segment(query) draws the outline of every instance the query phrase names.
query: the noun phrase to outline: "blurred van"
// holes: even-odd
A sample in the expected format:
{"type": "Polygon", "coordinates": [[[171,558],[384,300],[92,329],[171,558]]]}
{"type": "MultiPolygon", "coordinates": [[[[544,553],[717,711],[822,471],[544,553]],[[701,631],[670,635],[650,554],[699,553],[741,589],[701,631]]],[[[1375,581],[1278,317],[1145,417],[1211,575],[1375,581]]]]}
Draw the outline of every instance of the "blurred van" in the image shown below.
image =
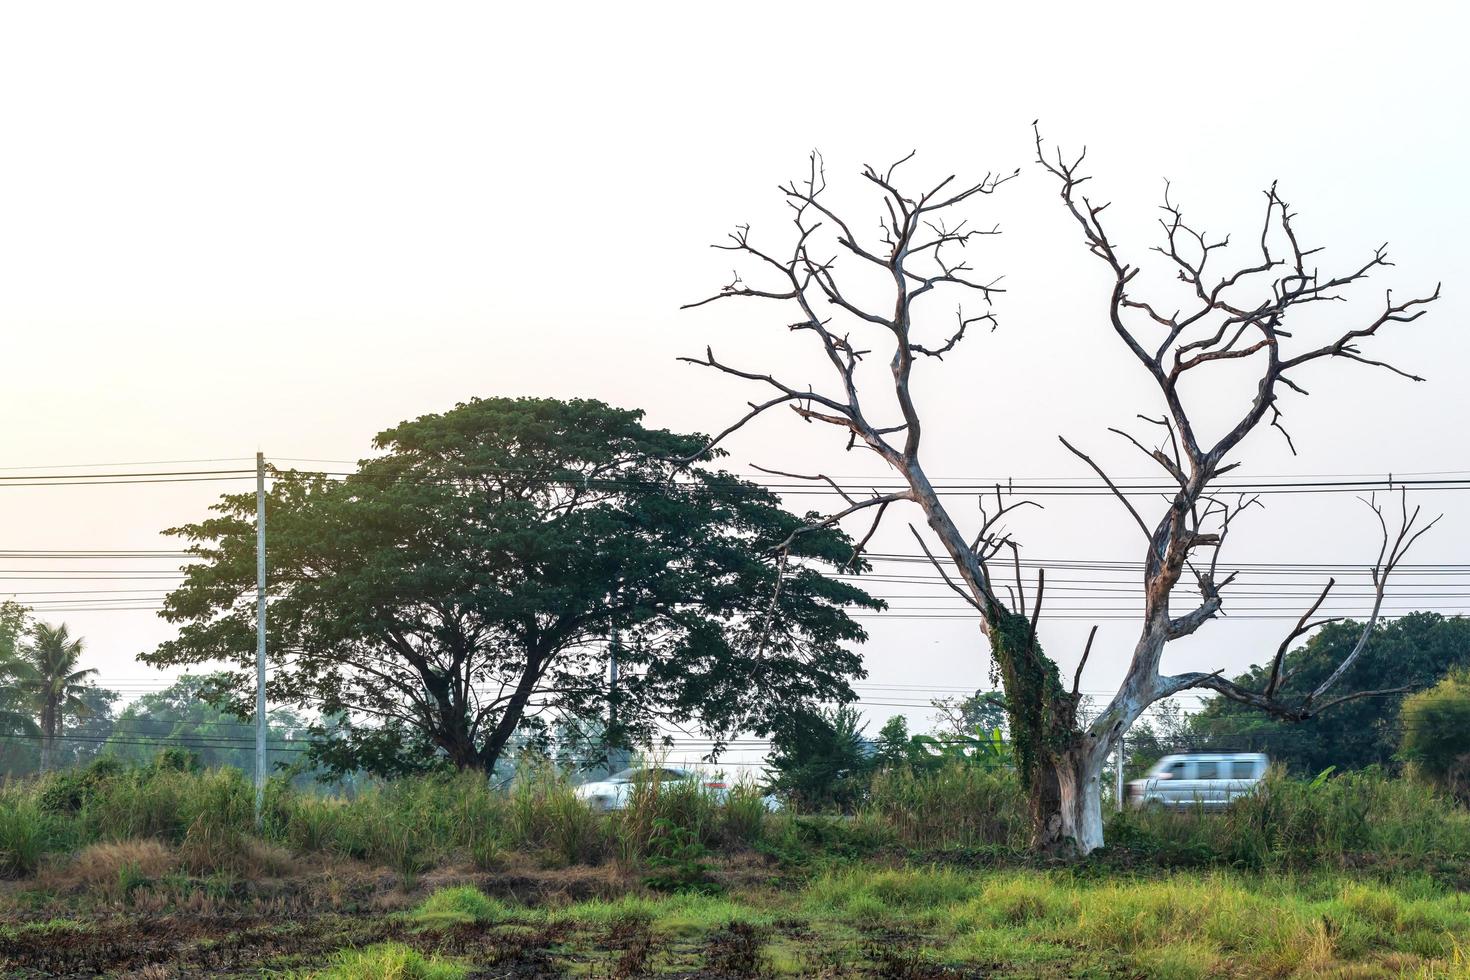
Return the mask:
{"type": "Polygon", "coordinates": [[[1212,809],[1223,808],[1236,799],[1254,791],[1266,772],[1270,761],[1262,753],[1201,753],[1164,756],[1145,778],[1128,783],[1128,800],[1134,807],[1159,806],[1171,809],[1197,807],[1212,809]]]}

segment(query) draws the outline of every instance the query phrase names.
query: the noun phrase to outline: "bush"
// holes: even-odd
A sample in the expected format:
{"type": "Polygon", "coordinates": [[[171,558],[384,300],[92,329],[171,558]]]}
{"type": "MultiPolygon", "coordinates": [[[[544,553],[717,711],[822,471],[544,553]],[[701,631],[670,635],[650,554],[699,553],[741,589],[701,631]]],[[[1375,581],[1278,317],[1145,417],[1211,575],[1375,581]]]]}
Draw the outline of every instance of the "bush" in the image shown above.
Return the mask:
{"type": "Polygon", "coordinates": [[[1403,730],[1402,756],[1440,789],[1453,795],[1463,803],[1470,803],[1470,671],[1454,671],[1433,687],[1405,698],[1400,711],[1403,730]]]}
{"type": "Polygon", "coordinates": [[[658,818],[655,823],[654,834],[646,863],[651,873],[643,880],[646,886],[657,891],[714,894],[722,889],[710,876],[709,851],[692,828],[678,826],[667,818],[658,818]]]}
{"type": "Polygon", "coordinates": [[[92,799],[107,781],[123,772],[126,768],[121,761],[111,756],[102,756],[81,769],[51,773],[43,778],[37,800],[43,809],[50,813],[69,814],[78,812],[92,799]]]}

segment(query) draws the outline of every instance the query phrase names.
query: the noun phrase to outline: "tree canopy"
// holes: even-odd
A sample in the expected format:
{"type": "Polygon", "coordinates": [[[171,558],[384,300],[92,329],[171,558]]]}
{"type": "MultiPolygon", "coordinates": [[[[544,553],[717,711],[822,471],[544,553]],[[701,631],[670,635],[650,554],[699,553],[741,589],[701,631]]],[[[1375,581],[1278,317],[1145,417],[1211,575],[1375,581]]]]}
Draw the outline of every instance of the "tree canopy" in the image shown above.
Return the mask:
{"type": "MultiPolygon", "coordinates": [[[[1345,769],[1393,765],[1400,740],[1398,728],[1403,692],[1344,702],[1323,713],[1290,725],[1263,715],[1244,705],[1222,698],[1213,699],[1190,722],[1198,743],[1227,749],[1260,750],[1298,773],[1317,773],[1330,766],[1345,769]]],[[[1343,685],[1362,690],[1407,689],[1411,691],[1429,688],[1455,668],[1470,667],[1470,619],[1420,611],[1374,627],[1367,654],[1354,662],[1342,679],[1343,685]]],[[[1288,695],[1309,691],[1329,676],[1360,637],[1362,625],[1348,621],[1329,624],[1284,658],[1282,690],[1288,695]]],[[[1236,679],[1242,686],[1266,681],[1271,666],[1258,665],[1236,679]]]]}
{"type": "Polygon", "coordinates": [[[1431,688],[1404,698],[1401,715],[1403,730],[1402,756],[1437,786],[1453,794],[1463,802],[1470,802],[1470,671],[1458,667],[1431,688]]]}
{"type": "MultiPolygon", "coordinates": [[[[319,758],[338,769],[413,770],[440,763],[491,770],[510,737],[532,715],[576,721],[613,717],[609,740],[634,745],[654,739],[661,720],[698,727],[717,744],[735,732],[769,733],[786,712],[854,699],[847,680],[865,673],[850,646],[866,636],[844,607],[878,608],[880,603],[822,568],[863,567],[839,530],[795,534],[804,519],[783,510],[771,492],[708,465],[707,437],[646,428],[641,413],[586,400],[488,398],[401,424],[377,436],[378,455],[344,478],[319,473],[277,472],[267,501],[270,699],[349,720],[320,734],[319,758]],[[612,691],[604,671],[613,632],[621,636],[620,681],[612,691]]],[[[140,658],[155,665],[234,663],[215,691],[244,713],[254,685],[255,496],[225,495],[205,521],[173,529],[198,559],[165,603],[164,617],[182,626],[177,637],[140,658]]]]}
{"type": "MultiPolygon", "coordinates": [[[[253,724],[209,701],[212,680],[207,676],[186,674],[162,690],[145,694],[126,705],[116,719],[112,735],[103,748],[107,754],[136,763],[150,763],[162,748],[176,747],[193,752],[203,766],[232,766],[249,771],[254,765],[253,724]]],[[[273,761],[295,762],[300,747],[282,744],[287,740],[304,739],[308,724],[288,709],[271,710],[268,720],[268,741],[273,761]]]]}

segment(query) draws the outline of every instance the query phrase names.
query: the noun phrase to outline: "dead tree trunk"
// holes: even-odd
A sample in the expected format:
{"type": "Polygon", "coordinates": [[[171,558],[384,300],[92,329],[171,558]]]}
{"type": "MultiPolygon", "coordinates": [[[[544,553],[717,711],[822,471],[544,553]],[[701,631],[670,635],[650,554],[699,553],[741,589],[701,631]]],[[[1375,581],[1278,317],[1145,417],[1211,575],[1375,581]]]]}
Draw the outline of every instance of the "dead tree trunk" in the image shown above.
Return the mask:
{"type": "Polygon", "coordinates": [[[957,212],[994,192],[1017,172],[957,187],[952,177],[913,197],[896,187],[894,171],[864,167],[862,177],[880,198],[878,235],[864,241],[824,199],[827,183],[820,156],[813,154],[808,175],[781,188],[795,218],[790,251],[770,252],[752,243],[749,226],[739,226],[719,248],[743,255],[769,282],[751,285],[738,275],[724,290],[689,307],[732,298],[775,300],[798,311],[788,330],[811,337],[831,368],[828,388],[726,364],[708,347],[703,358],[681,359],[760,385],[768,395],[713,440],[711,446],[773,408],[785,405],[803,420],[836,426],[850,448],[868,448],[902,479],[905,489],[888,493],[853,493],[826,475],[770,472],[827,486],[843,504],[805,530],[831,526],[863,513],[872,518],[853,555],[854,564],[894,504],[917,505],[931,534],[909,529],[945,584],[973,609],[1005,688],[1019,774],[1029,793],[1035,848],[1085,854],[1103,843],[1099,776],[1117,741],[1150,704],[1187,688],[1206,688],[1288,719],[1303,719],[1341,701],[1381,691],[1323,698],[1364,650],[1379,618],[1387,577],[1425,529],[1404,502],[1396,535],[1374,502],[1384,542],[1372,571],[1376,597],[1357,646],[1326,682],[1298,703],[1278,699],[1282,660],[1290,643],[1328,620],[1312,620],[1333,582],[1277,650],[1270,683],[1263,691],[1244,690],[1215,673],[1162,674],[1161,661],[1168,642],[1192,633],[1218,614],[1233,576],[1218,567],[1230,523],[1259,499],[1241,495],[1229,501],[1216,479],[1240,465],[1226,459],[1263,421],[1281,430],[1278,390],[1306,393],[1289,375],[1317,359],[1342,358],[1411,376],[1361,354],[1360,345],[1386,324],[1416,320],[1437,294],[1396,304],[1389,296],[1376,316],[1323,345],[1287,355],[1282,342],[1293,337],[1297,307],[1342,298],[1341,291],[1387,263],[1385,250],[1343,276],[1323,277],[1307,263],[1286,205],[1271,187],[1257,256],[1218,279],[1206,274],[1206,263],[1226,246],[1188,227],[1166,193],[1163,254],[1184,287],[1186,306],[1150,302],[1132,294],[1138,269],[1122,261],[1100,224],[1103,209],[1079,193],[1078,163],[1047,160],[1037,135],[1038,162],[1061,182],[1063,202],[1081,226],[1087,246],[1112,272],[1106,321],[1156,385],[1164,404],[1160,417],[1143,416],[1161,437],[1153,447],[1116,428],[1177,486],[1160,515],[1149,521],[1091,458],[1062,440],[1114,493],[1147,541],[1143,565],[1143,623],[1124,682],[1100,715],[1085,727],[1078,724],[1078,685],[1088,654],[1084,651],[1069,691],[1036,636],[1045,590],[1041,572],[1028,608],[1017,544],[1001,520],[1032,501],[1006,499],[997,487],[994,512],[981,505],[977,531],[967,535],[935,491],[920,461],[922,422],[911,392],[912,368],[918,358],[944,359],[976,325],[997,326],[990,304],[1001,291],[994,280],[980,281],[957,252],[999,229],[972,228],[957,212]],[[1190,371],[1244,358],[1261,369],[1256,393],[1234,424],[1212,442],[1200,439],[1179,390],[1180,377],[1190,371]],[[939,288],[968,292],[984,305],[978,316],[958,309],[952,328],[931,340],[918,315],[939,288]],[[892,380],[875,399],[859,377],[859,365],[881,345],[892,380]],[[860,305],[830,246],[891,300],[860,305]],[[1014,562],[1015,588],[998,583],[999,560],[1008,549],[1014,562]],[[1191,611],[1175,617],[1170,600],[1191,590],[1191,611]]]}

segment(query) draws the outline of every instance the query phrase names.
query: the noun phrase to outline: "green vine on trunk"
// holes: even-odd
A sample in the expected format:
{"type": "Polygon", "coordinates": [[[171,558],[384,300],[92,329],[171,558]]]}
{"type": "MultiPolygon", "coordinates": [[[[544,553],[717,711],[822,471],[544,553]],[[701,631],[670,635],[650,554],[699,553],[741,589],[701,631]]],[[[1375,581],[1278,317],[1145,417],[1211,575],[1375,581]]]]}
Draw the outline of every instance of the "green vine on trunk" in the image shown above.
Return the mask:
{"type": "Polygon", "coordinates": [[[991,611],[990,642],[993,656],[1003,682],[1011,728],[1011,740],[1022,782],[1030,791],[1043,767],[1065,750],[1074,733],[1072,719],[1075,713],[1071,695],[1063,687],[1057,667],[1041,650],[1026,616],[997,607],[991,611]]]}

